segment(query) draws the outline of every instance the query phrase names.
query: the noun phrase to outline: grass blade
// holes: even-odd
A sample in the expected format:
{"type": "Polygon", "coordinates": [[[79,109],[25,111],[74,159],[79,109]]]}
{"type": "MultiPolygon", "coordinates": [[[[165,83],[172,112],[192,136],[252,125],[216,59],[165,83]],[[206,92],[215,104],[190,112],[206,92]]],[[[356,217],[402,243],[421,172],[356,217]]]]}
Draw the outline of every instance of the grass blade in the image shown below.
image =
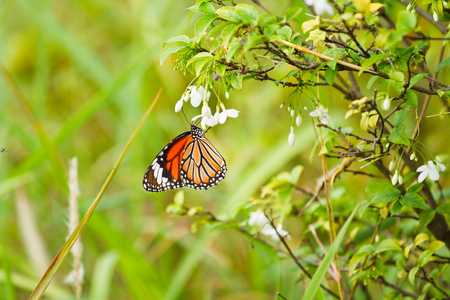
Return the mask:
{"type": "Polygon", "coordinates": [[[315,296],[326,274],[331,262],[344,238],[348,228],[360,204],[358,203],[340,231],[335,240],[329,249],[321,264],[315,273],[302,299],[305,300],[310,300],[315,299],[315,296]]]}
{"type": "Polygon", "coordinates": [[[44,275],[29,298],[29,300],[40,299],[44,293],[62,263],[69,253],[75,242],[77,241],[103,195],[106,189],[109,185],[126,153],[131,145],[137,134],[143,125],[146,119],[152,110],[158,99],[161,93],[161,89],[160,89],[148,109],[144,114],[136,128],[129,139],[118,159],[115,165],[111,171],[93,203],[81,220],[79,224],[64,244],[54,259],[44,275]]]}

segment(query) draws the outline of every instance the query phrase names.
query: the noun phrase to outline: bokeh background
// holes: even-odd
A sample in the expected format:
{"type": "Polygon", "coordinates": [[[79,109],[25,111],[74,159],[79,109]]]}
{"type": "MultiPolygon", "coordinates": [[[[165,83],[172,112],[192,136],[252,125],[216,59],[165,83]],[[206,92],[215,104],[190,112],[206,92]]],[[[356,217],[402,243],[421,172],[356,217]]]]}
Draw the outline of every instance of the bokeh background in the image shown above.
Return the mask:
{"type": "MultiPolygon", "coordinates": [[[[69,159],[77,157],[80,189],[79,210],[83,215],[97,194],[142,115],[160,88],[163,94],[130,149],[82,236],[84,270],[83,299],[274,299],[278,290],[292,300],[299,296],[298,272],[290,260],[278,256],[273,249],[260,244],[253,248],[251,239],[232,229],[219,229],[209,226],[192,233],[191,226],[196,218],[173,216],[165,212],[176,191],[155,194],[147,193],[141,188],[142,177],[150,162],[166,143],[189,127],[182,114],[174,112],[174,106],[193,78],[174,70],[173,55],[160,67],[159,56],[164,51],[163,42],[175,35],[186,34],[192,36],[196,15],[190,21],[188,8],[194,1],[157,0],[141,1],[58,1],[4,0],[0,3],[0,61],[13,77],[24,97],[22,103],[5,76],[0,76],[0,147],[6,150],[0,154],[0,299],[27,299],[67,236],[68,192],[66,185],[69,159]]],[[[267,82],[245,82],[243,91],[232,91],[226,106],[241,111],[240,116],[210,130],[207,136],[227,160],[228,170],[226,180],[208,192],[184,189],[185,205],[201,206],[222,218],[232,217],[273,175],[301,164],[307,166],[301,178],[301,186],[313,188],[321,173],[320,160],[309,161],[315,138],[311,120],[305,111],[303,125],[296,129],[296,145],[290,149],[288,142],[291,119],[286,109],[279,109],[291,91],[267,82]]],[[[337,209],[350,210],[362,197],[366,179],[348,175],[338,184],[355,186],[353,190],[341,196],[337,185],[337,209]]],[[[62,266],[46,293],[45,299],[75,299],[72,288],[63,281],[72,268],[69,257],[62,266]]],[[[334,108],[329,112],[336,124],[341,123],[348,104],[338,93],[322,88],[321,97],[334,108]]],[[[299,245],[304,224],[296,220],[287,220],[286,227],[294,237],[291,242],[294,249],[299,245]]],[[[280,15],[292,2],[285,0],[264,3],[270,10],[280,15]]],[[[438,153],[448,151],[448,139],[438,139],[431,134],[429,138],[438,153]]],[[[200,113],[200,109],[187,108],[188,119],[200,113]]],[[[241,212],[240,218],[243,223],[248,216],[241,212]]],[[[358,120],[351,121],[357,128],[358,120]]]]}

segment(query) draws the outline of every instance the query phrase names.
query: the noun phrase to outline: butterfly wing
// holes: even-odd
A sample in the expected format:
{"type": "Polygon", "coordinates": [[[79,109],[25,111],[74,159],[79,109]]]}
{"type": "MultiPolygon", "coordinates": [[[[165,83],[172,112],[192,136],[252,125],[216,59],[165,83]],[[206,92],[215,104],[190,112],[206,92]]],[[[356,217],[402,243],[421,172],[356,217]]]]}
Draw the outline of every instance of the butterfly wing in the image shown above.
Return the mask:
{"type": "Polygon", "coordinates": [[[174,139],[162,149],[147,169],[143,179],[143,187],[146,191],[153,192],[160,192],[185,186],[185,183],[181,175],[181,170],[180,168],[186,144],[192,142],[193,139],[190,131],[181,134],[174,139]]]}
{"type": "Polygon", "coordinates": [[[223,180],[227,170],[225,160],[211,143],[211,142],[202,135],[202,137],[194,138],[186,144],[184,152],[182,156],[181,165],[181,176],[185,185],[192,188],[197,189],[206,190],[216,185],[223,180]]]}

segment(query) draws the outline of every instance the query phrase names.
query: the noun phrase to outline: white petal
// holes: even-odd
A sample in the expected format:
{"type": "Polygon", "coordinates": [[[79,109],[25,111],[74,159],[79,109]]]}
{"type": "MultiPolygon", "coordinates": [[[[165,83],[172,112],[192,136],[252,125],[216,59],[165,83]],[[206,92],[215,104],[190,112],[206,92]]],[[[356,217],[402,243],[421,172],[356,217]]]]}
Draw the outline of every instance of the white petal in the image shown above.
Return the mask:
{"type": "Polygon", "coordinates": [[[429,172],[428,169],[424,171],[419,175],[418,180],[419,184],[420,183],[424,181],[428,175],[429,172]]]}
{"type": "Polygon", "coordinates": [[[175,112],[178,112],[182,109],[183,105],[183,99],[179,100],[176,104],[175,108],[175,112]]]}
{"type": "Polygon", "coordinates": [[[429,166],[428,168],[428,165],[421,165],[423,166],[419,166],[416,171],[418,172],[422,172],[426,170],[428,170],[429,166]]]}
{"type": "Polygon", "coordinates": [[[392,185],[396,186],[395,185],[397,184],[398,180],[398,172],[396,171],[392,178],[392,185]]]}
{"type": "Polygon", "coordinates": [[[229,92],[226,92],[225,95],[226,99],[229,99],[229,92]]]}
{"type": "Polygon", "coordinates": [[[320,119],[320,121],[323,125],[327,125],[328,123],[328,119],[324,117],[320,119]]]}
{"type": "Polygon", "coordinates": [[[440,172],[441,170],[441,172],[446,170],[446,166],[438,162],[436,163],[437,167],[437,169],[438,167],[440,172]]]}
{"type": "Polygon", "coordinates": [[[317,110],[312,111],[309,115],[309,116],[314,117],[318,117],[319,116],[319,112],[318,114],[317,110]]]}
{"type": "Polygon", "coordinates": [[[431,168],[429,172],[428,177],[430,180],[435,181],[439,180],[439,173],[437,169],[435,168],[431,168]]]}
{"type": "Polygon", "coordinates": [[[301,127],[300,126],[302,122],[302,119],[300,115],[298,115],[296,119],[296,123],[297,127],[301,127]]]}
{"type": "Polygon", "coordinates": [[[227,112],[227,116],[233,118],[237,118],[240,112],[241,111],[237,111],[236,109],[228,109],[227,112]]]}
{"type": "Polygon", "coordinates": [[[219,122],[220,124],[224,124],[227,119],[227,116],[226,112],[223,112],[219,114],[219,122]]]}
{"type": "Polygon", "coordinates": [[[195,94],[191,94],[191,105],[194,107],[198,107],[200,104],[202,99],[201,94],[197,93],[193,93],[195,94]]]}

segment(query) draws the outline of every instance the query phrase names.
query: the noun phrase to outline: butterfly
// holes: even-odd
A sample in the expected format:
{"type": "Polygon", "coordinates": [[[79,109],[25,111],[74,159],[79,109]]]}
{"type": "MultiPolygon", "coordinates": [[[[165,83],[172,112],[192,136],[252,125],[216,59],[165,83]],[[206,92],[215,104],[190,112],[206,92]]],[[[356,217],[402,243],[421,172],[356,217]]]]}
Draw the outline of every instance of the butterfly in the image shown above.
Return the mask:
{"type": "Polygon", "coordinates": [[[220,183],[224,178],[227,171],[226,166],[226,162],[222,156],[205,136],[205,132],[195,124],[191,124],[191,130],[183,133],[179,135],[166,145],[158,154],[147,169],[143,179],[143,188],[149,192],[161,192],[186,186],[192,188],[199,190],[206,190],[220,183]]]}

